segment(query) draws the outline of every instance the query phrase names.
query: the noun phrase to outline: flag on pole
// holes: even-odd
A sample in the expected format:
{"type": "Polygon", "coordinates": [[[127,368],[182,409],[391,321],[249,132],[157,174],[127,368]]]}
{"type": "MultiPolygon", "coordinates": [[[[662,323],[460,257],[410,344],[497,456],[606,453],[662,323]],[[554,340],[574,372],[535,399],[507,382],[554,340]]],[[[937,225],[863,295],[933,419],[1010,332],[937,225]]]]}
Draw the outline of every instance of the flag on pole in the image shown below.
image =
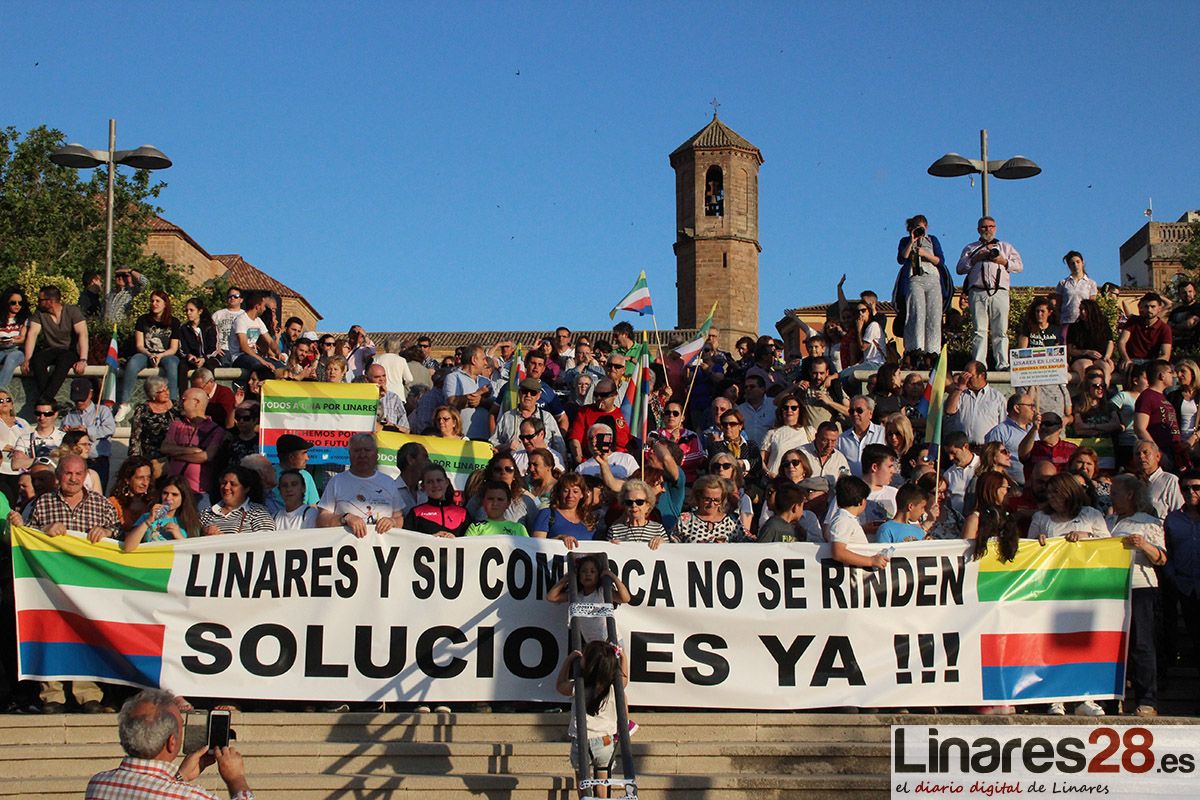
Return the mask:
{"type": "Polygon", "coordinates": [[[517,343],[510,363],[509,378],[506,387],[505,396],[502,400],[502,411],[510,410],[517,407],[519,396],[519,384],[526,376],[521,345],[517,343]]]}
{"type": "Polygon", "coordinates": [[[673,350],[680,355],[686,366],[690,366],[702,350],[708,334],[713,324],[717,303],[714,302],[709,314],[699,330],[696,337],[673,350]]]}
{"type": "Polygon", "coordinates": [[[646,334],[643,330],[643,342],[635,344],[626,355],[626,367],[623,382],[618,388],[621,398],[620,407],[621,411],[632,431],[637,431],[633,423],[637,408],[638,396],[641,381],[638,367],[643,356],[649,356],[649,347],[645,340],[646,334]]]}
{"type": "Polygon", "coordinates": [[[944,413],[945,389],[948,357],[947,348],[944,344],[934,371],[926,388],[923,402],[926,419],[926,430],[925,441],[930,447],[930,458],[937,464],[942,434],[942,425],[944,413]]]}
{"type": "Polygon", "coordinates": [[[636,312],[640,315],[654,315],[654,310],[652,305],[645,272],[642,271],[632,290],[610,311],[610,319],[613,319],[618,311],[631,311],[636,312]]]}
{"type": "Polygon", "coordinates": [[[653,374],[650,366],[651,362],[649,345],[645,340],[646,335],[643,330],[643,345],[639,360],[639,368],[636,374],[636,381],[639,385],[638,403],[639,407],[635,413],[636,421],[631,423],[631,430],[637,433],[641,442],[646,443],[650,416],[649,402],[653,383],[653,374]]]}
{"type": "Polygon", "coordinates": [[[119,368],[119,362],[118,347],[116,335],[116,325],[114,325],[112,335],[106,355],[105,362],[107,370],[104,376],[100,395],[102,404],[111,407],[116,404],[117,394],[117,376],[119,368]]]}

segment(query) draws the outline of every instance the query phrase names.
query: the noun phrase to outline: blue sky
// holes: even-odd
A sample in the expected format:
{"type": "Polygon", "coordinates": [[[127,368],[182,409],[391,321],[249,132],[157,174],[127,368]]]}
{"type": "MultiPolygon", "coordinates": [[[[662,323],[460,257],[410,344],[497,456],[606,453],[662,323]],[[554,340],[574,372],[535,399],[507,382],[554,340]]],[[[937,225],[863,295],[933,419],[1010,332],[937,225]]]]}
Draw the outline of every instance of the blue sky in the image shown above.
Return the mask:
{"type": "Polygon", "coordinates": [[[889,295],[905,217],[923,211],[949,252],[973,238],[980,186],[926,175],[927,165],[947,150],[978,158],[979,129],[988,128],[992,159],[1024,154],[1044,167],[1034,180],[991,183],[992,212],[1026,261],[1025,283],[1052,284],[1063,275],[1062,253],[1079,248],[1096,280],[1117,280],[1118,245],[1139,228],[1150,195],[1159,221],[1172,221],[1200,202],[1196,149],[1199,4],[1193,2],[949,4],[831,3],[402,3],[20,3],[5,1],[0,39],[3,123],[24,129],[44,123],[91,147],[103,147],[108,117],[117,118],[119,148],[151,142],[172,157],[162,211],[213,253],[237,252],[306,295],[325,316],[326,329],[496,329],[606,326],[608,309],[646,269],[661,326],[675,325],[674,184],[667,154],[709,121],[715,95],[724,121],[760,148],[760,327],[768,332],[787,307],[829,301],[842,271],[852,293],[868,287],[889,295]]]}

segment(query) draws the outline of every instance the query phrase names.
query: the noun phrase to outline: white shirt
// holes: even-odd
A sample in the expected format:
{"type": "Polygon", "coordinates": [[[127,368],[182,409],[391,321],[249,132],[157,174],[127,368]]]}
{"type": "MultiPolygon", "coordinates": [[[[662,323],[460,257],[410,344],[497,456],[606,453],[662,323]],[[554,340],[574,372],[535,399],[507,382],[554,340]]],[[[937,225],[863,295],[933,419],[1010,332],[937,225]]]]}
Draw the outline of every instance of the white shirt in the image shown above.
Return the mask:
{"type": "Polygon", "coordinates": [[[870,322],[863,331],[864,349],[861,365],[882,365],[886,359],[886,338],[882,326],[877,322],[870,322]]]}
{"type": "MultiPolygon", "coordinates": [[[[628,453],[620,452],[612,452],[605,458],[614,477],[620,480],[626,479],[636,471],[639,467],[637,460],[628,453]]],[[[589,475],[598,476],[600,472],[600,466],[590,457],[576,468],[576,473],[585,476],[589,475]]]]}
{"type": "Polygon", "coordinates": [[[775,406],[765,397],[760,408],[756,411],[749,402],[744,402],[736,408],[742,414],[745,420],[745,427],[744,432],[748,439],[760,445],[775,422],[775,406]]]}
{"type": "MultiPolygon", "coordinates": [[[[16,416],[11,426],[0,420],[0,447],[12,446],[16,450],[20,450],[19,443],[22,439],[27,438],[28,433],[32,426],[26,420],[16,416]]],[[[14,469],[11,464],[11,452],[4,452],[0,462],[0,474],[18,475],[21,470],[14,469]]]]}
{"type": "Polygon", "coordinates": [[[1036,512],[1032,519],[1027,538],[1036,539],[1043,535],[1050,537],[1060,537],[1072,532],[1086,532],[1093,538],[1109,538],[1109,530],[1102,513],[1096,508],[1085,505],[1073,519],[1061,522],[1053,519],[1043,511],[1036,512]]]}
{"type": "Polygon", "coordinates": [[[404,508],[393,478],[377,471],[365,479],[347,471],[333,476],[327,484],[318,505],[320,509],[334,513],[339,516],[349,513],[364,518],[367,524],[374,525],[380,519],[391,516],[404,508]]]}
{"type": "Polygon", "coordinates": [[[1079,279],[1070,276],[1059,282],[1056,288],[1059,300],[1059,320],[1062,325],[1068,325],[1078,320],[1082,300],[1094,298],[1100,291],[1094,280],[1085,274],[1079,279]]]}
{"type": "Polygon", "coordinates": [[[240,309],[236,310],[232,310],[227,308],[222,308],[212,314],[212,319],[217,332],[217,345],[220,350],[228,350],[230,334],[234,320],[244,312],[240,309]]]}
{"type": "Polygon", "coordinates": [[[1165,520],[1166,515],[1171,511],[1182,508],[1184,503],[1177,476],[1166,472],[1159,468],[1148,477],[1149,491],[1152,503],[1161,520],[1165,520]]]}
{"type": "MultiPolygon", "coordinates": [[[[1115,516],[1110,516],[1108,520],[1112,537],[1118,537],[1141,533],[1151,545],[1161,548],[1165,547],[1165,537],[1162,521],[1150,515],[1140,512],[1119,520],[1115,516]]],[[[1133,550],[1132,589],[1158,587],[1157,575],[1147,555],[1140,548],[1133,550]]]]}
{"type": "Polygon", "coordinates": [[[827,538],[830,543],[840,542],[846,544],[858,544],[865,545],[869,542],[862,527],[857,518],[844,509],[838,507],[829,525],[827,538]]]}
{"type": "Polygon", "coordinates": [[[961,391],[959,406],[956,413],[947,417],[951,430],[960,430],[965,433],[972,444],[983,443],[987,434],[1007,417],[1007,398],[1000,392],[988,384],[976,392],[969,389],[961,391]]]}
{"type": "Polygon", "coordinates": [[[313,506],[301,505],[292,511],[280,510],[273,517],[276,531],[291,530],[298,530],[317,527],[317,520],[319,513],[319,509],[313,506]]]}
{"type": "Polygon", "coordinates": [[[810,443],[802,446],[801,451],[809,463],[812,477],[823,477],[829,481],[831,491],[834,487],[837,479],[843,475],[851,474],[851,467],[845,456],[836,447],[822,465],[816,450],[815,443],[810,443]]]}
{"type": "Polygon", "coordinates": [[[777,475],[783,456],[790,450],[799,448],[812,440],[811,434],[807,427],[794,428],[787,426],[782,426],[770,430],[761,443],[761,448],[766,454],[764,460],[764,468],[771,475],[777,475]]]}
{"type": "Polygon", "coordinates": [[[966,467],[953,464],[944,471],[943,476],[946,480],[948,485],[948,491],[951,497],[951,506],[961,514],[964,510],[964,504],[966,491],[971,482],[980,463],[980,458],[976,455],[966,467]]]}
{"type": "Polygon", "coordinates": [[[231,362],[244,352],[240,345],[239,334],[245,334],[248,345],[252,348],[251,355],[258,355],[254,349],[258,338],[264,335],[269,336],[269,330],[260,317],[252,320],[246,312],[242,312],[234,320],[230,333],[227,351],[231,362]]]}
{"type": "Polygon", "coordinates": [[[860,439],[853,429],[849,428],[841,434],[837,442],[837,449],[845,458],[853,475],[861,477],[862,472],[861,461],[862,448],[870,444],[885,444],[885,432],[882,425],[871,422],[864,435],[860,439]]]}

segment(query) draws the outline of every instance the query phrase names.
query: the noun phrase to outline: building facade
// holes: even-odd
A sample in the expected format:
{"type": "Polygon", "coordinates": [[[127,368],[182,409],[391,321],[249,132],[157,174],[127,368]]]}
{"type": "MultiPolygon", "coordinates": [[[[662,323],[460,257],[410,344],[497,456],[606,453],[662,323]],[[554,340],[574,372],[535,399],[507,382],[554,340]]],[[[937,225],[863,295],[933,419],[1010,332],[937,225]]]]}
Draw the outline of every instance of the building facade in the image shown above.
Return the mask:
{"type": "Polygon", "coordinates": [[[1120,247],[1120,285],[1128,287],[1150,287],[1159,292],[1164,291],[1182,269],[1181,247],[1192,238],[1192,224],[1200,219],[1200,211],[1188,211],[1175,223],[1148,222],[1120,247]]]}
{"type": "Polygon", "coordinates": [[[758,172],[764,158],[757,147],[722,123],[714,112],[712,121],[669,155],[676,178],[676,236],[674,246],[677,274],[678,328],[700,327],[716,302],[715,324],[720,330],[722,347],[730,348],[740,336],[758,337],[758,256],[762,249],[758,239],[758,172]]]}

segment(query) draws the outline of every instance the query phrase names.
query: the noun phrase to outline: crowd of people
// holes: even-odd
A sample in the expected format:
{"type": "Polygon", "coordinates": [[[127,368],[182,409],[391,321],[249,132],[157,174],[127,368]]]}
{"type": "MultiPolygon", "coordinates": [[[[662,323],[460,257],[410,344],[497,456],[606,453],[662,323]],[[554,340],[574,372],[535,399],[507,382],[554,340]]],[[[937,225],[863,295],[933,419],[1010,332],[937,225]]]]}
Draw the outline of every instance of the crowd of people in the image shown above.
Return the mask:
{"type": "MultiPolygon", "coordinates": [[[[1184,282],[1174,303],[1151,292],[1113,327],[1098,302],[1102,293],[1075,250],[1063,257],[1068,273],[1054,291],[1030,304],[1014,345],[1067,347],[1070,381],[1062,386],[1002,391],[989,380],[1008,365],[1010,279],[1022,269],[1017,248],[996,238],[996,222],[986,216],[957,261],[974,330],[970,359],[947,379],[941,442],[926,442],[929,377],[948,327],[953,281],[941,244],[918,214],[899,244],[895,300],[904,353],[888,335],[889,322],[874,292],[847,301],[841,283],[825,324],[786,348],[773,337],[742,337],[728,353],[715,327],[691,364],[669,346],[654,350],[646,436],[621,411],[640,348],[630,322],[617,323],[610,338],[579,337],[563,326],[522,352],[514,341],[466,345],[447,358],[431,358],[432,338],[380,347],[357,325],[344,336],[308,331],[297,317],[281,321],[267,294],[231,288],[224,308],[210,314],[199,299],[188,300],[185,321],[176,320],[169,296],[153,290],[150,311],[138,318],[115,410],[97,402],[97,385],[82,374],[88,356],[84,313],[44,286],[31,313],[20,291],[9,291],[8,354],[0,346],[0,377],[28,373],[34,417],[21,419],[7,390],[0,387],[0,506],[10,523],[118,540],[128,552],[151,541],[341,525],[358,536],[400,528],[440,537],[503,535],[555,538],[569,549],[586,540],[645,543],[652,549],[680,543],[829,543],[833,559],[869,570],[886,566],[888,542],[970,540],[976,558],[990,551],[1010,560],[1020,539],[1121,537],[1133,551],[1133,613],[1129,655],[1134,713],[1156,715],[1158,674],[1177,660],[1179,620],[1200,640],[1200,473],[1191,463],[1200,441],[1200,366],[1172,349],[1195,345],[1200,321],[1195,285],[1184,282]],[[494,456],[460,490],[417,441],[399,450],[396,479],[381,472],[374,435],[358,434],[348,442],[348,469],[309,468],[310,442],[290,434],[277,440],[278,466],[260,454],[258,428],[261,385],[269,379],[375,383],[380,391],[375,429],[490,443],[494,456]],[[128,456],[110,477],[111,439],[122,422],[130,427],[128,456]],[[213,371],[230,365],[245,371],[232,389],[218,384],[213,371]],[[139,369],[156,367],[141,403],[131,403],[139,369]],[[58,408],[54,395],[73,370],[69,408],[58,408]]],[[[50,712],[112,708],[101,687],[75,681],[73,699],[53,682],[26,696],[8,680],[9,708],[50,712]]],[[[1101,703],[1051,704],[1050,713],[1104,714],[1101,703]]]]}

